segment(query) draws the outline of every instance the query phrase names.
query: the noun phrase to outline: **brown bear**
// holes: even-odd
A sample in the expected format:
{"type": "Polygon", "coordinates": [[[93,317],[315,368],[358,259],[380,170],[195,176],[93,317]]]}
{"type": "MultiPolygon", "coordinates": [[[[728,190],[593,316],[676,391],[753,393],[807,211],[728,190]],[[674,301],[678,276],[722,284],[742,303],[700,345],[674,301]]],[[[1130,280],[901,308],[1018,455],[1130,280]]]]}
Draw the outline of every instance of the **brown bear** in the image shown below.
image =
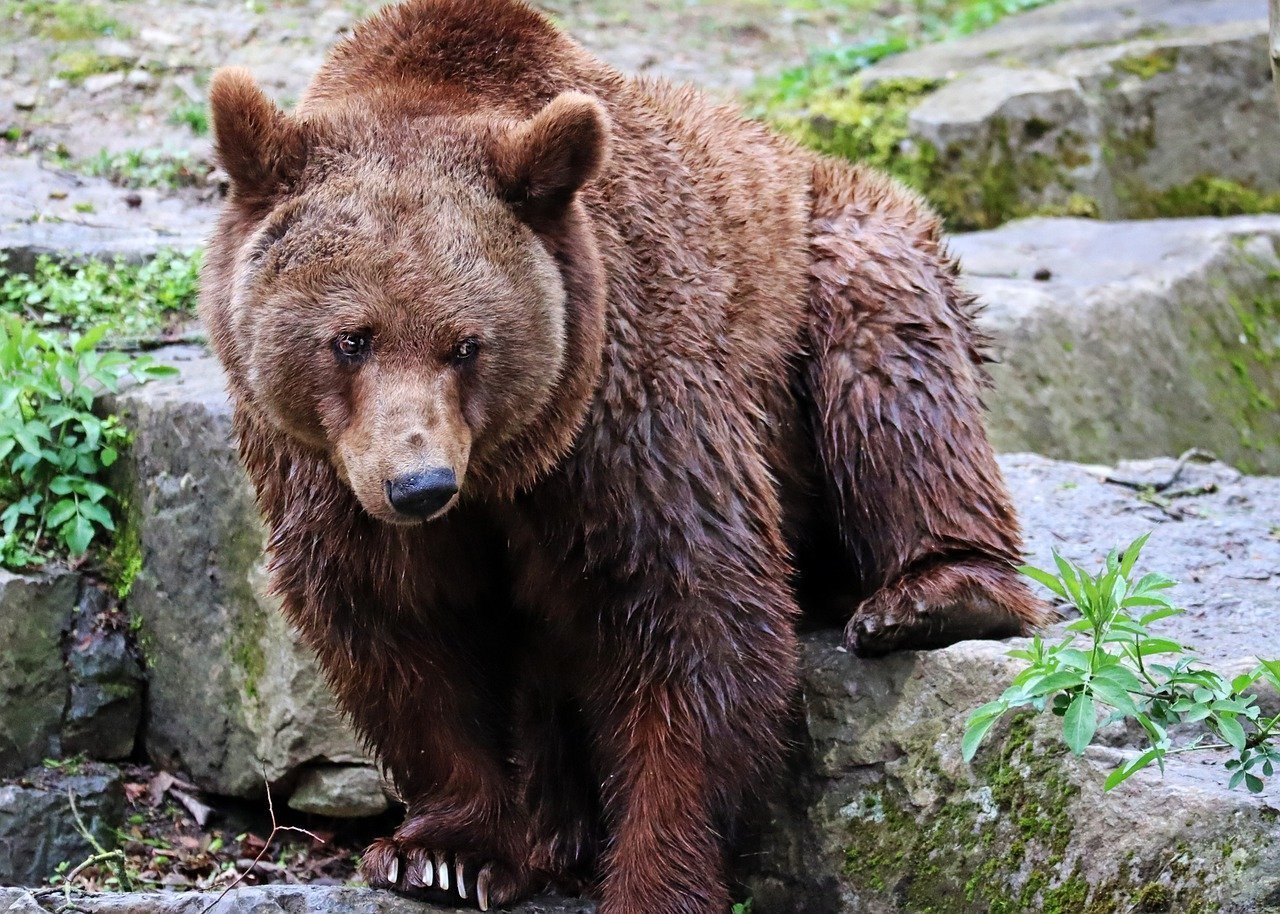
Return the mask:
{"type": "Polygon", "coordinates": [[[934,217],[915,196],[874,171],[815,156],[683,88],[624,77],[589,54],[520,0],[411,0],[377,14],[336,47],[291,115],[276,108],[242,70],[219,71],[210,87],[217,151],[232,188],[204,268],[202,314],[229,377],[241,450],[269,527],[273,577],[289,618],[318,655],[341,703],[392,775],[408,807],[403,826],[368,849],[361,868],[370,885],[501,906],[557,880],[585,880],[600,894],[602,914],[724,914],[728,907],[726,836],[776,760],[796,678],[799,611],[847,622],[847,644],[862,656],[1019,633],[1041,620],[1043,609],[1017,576],[1020,530],[982,427],[983,341],[934,217]]]}

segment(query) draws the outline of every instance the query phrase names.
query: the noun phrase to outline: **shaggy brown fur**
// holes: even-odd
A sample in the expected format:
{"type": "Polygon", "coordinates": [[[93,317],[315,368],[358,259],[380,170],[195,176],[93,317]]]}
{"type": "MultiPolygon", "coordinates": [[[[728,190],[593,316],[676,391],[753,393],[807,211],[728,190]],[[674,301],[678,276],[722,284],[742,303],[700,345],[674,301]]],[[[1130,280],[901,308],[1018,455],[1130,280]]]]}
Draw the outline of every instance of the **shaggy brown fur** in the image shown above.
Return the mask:
{"type": "Polygon", "coordinates": [[[403,827],[368,850],[362,869],[372,885],[505,904],[553,880],[597,878],[603,914],[722,914],[728,906],[723,837],[780,752],[779,730],[794,688],[798,607],[848,620],[847,642],[862,655],[1023,632],[1043,612],[1012,570],[1021,549],[1017,524],[980,421],[981,343],[933,217],[911,194],[875,173],[809,155],[689,91],[622,78],[517,0],[411,0],[368,21],[332,53],[293,115],[280,113],[242,71],[219,72],[211,90],[218,153],[233,185],[205,269],[203,314],[230,379],[242,452],[270,527],[274,579],[290,619],[318,654],[343,706],[389,768],[409,807],[403,827]]]}

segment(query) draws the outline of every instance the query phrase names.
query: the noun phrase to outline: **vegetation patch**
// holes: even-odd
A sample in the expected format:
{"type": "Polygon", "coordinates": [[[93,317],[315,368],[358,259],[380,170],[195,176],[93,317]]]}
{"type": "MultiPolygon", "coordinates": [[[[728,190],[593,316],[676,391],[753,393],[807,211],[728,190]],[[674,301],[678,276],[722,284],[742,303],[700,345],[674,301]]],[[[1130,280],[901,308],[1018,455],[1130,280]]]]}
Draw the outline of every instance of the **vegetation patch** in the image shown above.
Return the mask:
{"type": "Polygon", "coordinates": [[[0,566],[21,568],[50,561],[83,557],[93,544],[115,529],[116,497],[104,482],[105,473],[128,443],[128,433],[115,417],[101,417],[94,409],[102,392],[115,392],[130,377],[139,380],[174,373],[172,369],[118,353],[96,351],[107,329],[103,326],[82,336],[65,336],[9,315],[0,316],[0,566]]]}
{"type": "Polygon", "coordinates": [[[57,41],[83,40],[106,36],[126,36],[129,30],[95,4],[71,0],[5,0],[0,6],[0,18],[15,21],[24,26],[31,34],[57,41]]]}
{"type": "Polygon", "coordinates": [[[1210,175],[1202,175],[1185,184],[1161,190],[1153,190],[1130,184],[1125,188],[1128,215],[1132,218],[1171,218],[1193,216],[1229,216],[1280,212],[1280,192],[1264,192],[1240,182],[1210,175]]]}
{"type": "Polygon", "coordinates": [[[119,258],[112,262],[93,260],[77,265],[63,264],[46,255],[38,258],[32,275],[0,269],[0,311],[17,315],[38,325],[82,332],[99,326],[112,336],[126,341],[159,337],[179,323],[194,316],[201,256],[164,250],[144,264],[130,264],[119,258]]]}
{"type": "Polygon", "coordinates": [[[208,172],[208,167],[200,163],[187,151],[148,148],[110,152],[104,149],[97,156],[81,162],[66,162],[65,164],[88,175],[106,178],[118,186],[129,188],[153,187],[170,189],[201,185],[208,172]]]}
{"type": "Polygon", "coordinates": [[[1172,71],[1177,65],[1178,53],[1176,48],[1157,48],[1143,54],[1122,58],[1114,62],[1112,66],[1116,72],[1135,76],[1143,80],[1150,79],[1162,73],[1172,71]]]}
{"type": "Polygon", "coordinates": [[[107,55],[85,48],[73,48],[58,54],[54,61],[58,77],[74,83],[80,83],[90,76],[127,70],[131,64],[127,59],[111,55],[107,55]]]}

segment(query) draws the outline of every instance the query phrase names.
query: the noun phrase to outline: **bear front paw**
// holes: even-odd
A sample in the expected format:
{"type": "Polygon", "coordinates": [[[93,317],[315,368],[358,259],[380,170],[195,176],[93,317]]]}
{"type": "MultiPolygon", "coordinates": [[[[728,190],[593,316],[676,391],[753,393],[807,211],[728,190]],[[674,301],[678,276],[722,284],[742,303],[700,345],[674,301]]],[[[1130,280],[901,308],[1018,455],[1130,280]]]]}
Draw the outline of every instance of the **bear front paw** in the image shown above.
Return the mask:
{"type": "Polygon", "coordinates": [[[876,657],[898,650],[924,650],[940,648],[965,639],[1000,639],[1024,634],[1053,620],[1054,616],[1030,591],[1013,567],[981,558],[938,564],[902,577],[879,590],[857,607],[845,630],[845,646],[861,657],[876,657]]]}
{"type": "Polygon", "coordinates": [[[482,911],[512,903],[529,893],[529,879],[524,870],[499,860],[487,859],[480,855],[421,846],[385,838],[376,840],[366,851],[360,864],[360,874],[371,887],[386,889],[434,901],[453,903],[460,901],[473,903],[482,911]]]}

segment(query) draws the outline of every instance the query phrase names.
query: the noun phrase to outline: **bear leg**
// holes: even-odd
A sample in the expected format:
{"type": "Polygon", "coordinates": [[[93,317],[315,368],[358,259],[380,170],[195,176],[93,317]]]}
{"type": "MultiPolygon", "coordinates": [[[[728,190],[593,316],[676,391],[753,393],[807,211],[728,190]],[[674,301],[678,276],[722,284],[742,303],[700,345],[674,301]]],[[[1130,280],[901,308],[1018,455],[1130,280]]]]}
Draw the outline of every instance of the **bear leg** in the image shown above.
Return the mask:
{"type": "Polygon", "coordinates": [[[940,647],[965,638],[998,638],[1024,633],[1047,620],[1047,611],[1016,572],[1022,547],[1019,525],[984,429],[980,396],[987,380],[973,301],[957,287],[955,267],[942,249],[936,221],[911,195],[881,176],[824,162],[815,168],[808,352],[805,371],[810,423],[842,546],[863,594],[846,629],[846,646],[862,655],[876,655],[899,649],[940,647]]]}
{"type": "Polygon", "coordinates": [[[601,914],[726,914],[730,907],[726,840],[740,814],[743,799],[779,761],[781,734],[795,683],[796,645],[792,628],[794,603],[780,581],[750,580],[750,572],[728,560],[709,577],[736,591],[715,596],[712,584],[694,601],[687,597],[645,602],[660,609],[661,617],[647,617],[643,606],[618,614],[629,620],[635,643],[620,642],[600,653],[602,664],[592,675],[595,693],[609,702],[593,723],[601,759],[604,809],[610,836],[601,864],[601,914]]]}
{"type": "MultiPolygon", "coordinates": [[[[408,806],[405,820],[391,836],[374,841],[361,860],[360,873],[370,886],[455,902],[460,899],[487,909],[512,902],[530,893],[531,882],[527,864],[527,818],[516,792],[516,779],[506,760],[505,686],[480,677],[484,665],[471,657],[471,646],[463,637],[442,637],[402,622],[395,638],[339,637],[325,643],[319,654],[326,666],[343,663],[360,675],[334,676],[335,692],[360,731],[368,737],[408,806]],[[355,656],[327,653],[350,645],[355,656]]],[[[462,629],[439,622],[446,614],[436,611],[438,628],[456,633],[462,629]]]]}

